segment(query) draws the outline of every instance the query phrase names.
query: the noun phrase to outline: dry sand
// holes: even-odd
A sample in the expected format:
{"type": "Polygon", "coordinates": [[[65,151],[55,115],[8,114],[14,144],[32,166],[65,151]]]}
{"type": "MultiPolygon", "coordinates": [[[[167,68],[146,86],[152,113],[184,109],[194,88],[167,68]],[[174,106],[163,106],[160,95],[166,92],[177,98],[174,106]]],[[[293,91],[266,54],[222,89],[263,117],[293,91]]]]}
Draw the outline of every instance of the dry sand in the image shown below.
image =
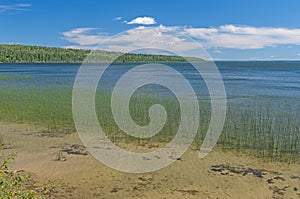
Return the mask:
{"type": "MultiPolygon", "coordinates": [[[[189,149],[178,161],[167,167],[157,171],[145,174],[130,174],[121,172],[107,167],[99,162],[90,155],[78,154],[67,154],[79,147],[79,152],[82,152],[80,147],[81,143],[76,133],[69,134],[62,137],[57,137],[41,136],[41,129],[37,129],[23,124],[0,124],[0,134],[4,139],[5,145],[1,152],[6,154],[17,153],[14,163],[11,165],[12,169],[23,169],[31,173],[36,184],[42,184],[48,180],[52,181],[54,190],[49,197],[54,198],[164,198],[276,198],[300,198],[300,164],[295,164],[267,162],[260,159],[237,153],[231,152],[225,152],[216,147],[205,159],[199,159],[197,150],[189,149]],[[65,152],[61,153],[63,161],[57,161],[57,152],[63,149],[65,152]]],[[[132,148],[135,146],[126,145],[126,148],[132,148]]]]}

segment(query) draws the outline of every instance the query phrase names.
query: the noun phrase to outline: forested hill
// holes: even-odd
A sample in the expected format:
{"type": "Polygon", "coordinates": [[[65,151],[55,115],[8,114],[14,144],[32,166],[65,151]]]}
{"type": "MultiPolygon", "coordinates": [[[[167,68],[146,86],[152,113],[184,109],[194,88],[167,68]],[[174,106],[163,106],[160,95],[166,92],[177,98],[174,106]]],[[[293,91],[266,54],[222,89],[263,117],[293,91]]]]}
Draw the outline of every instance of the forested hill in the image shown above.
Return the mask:
{"type": "MultiPolygon", "coordinates": [[[[78,63],[83,61],[91,51],[89,50],[67,49],[51,47],[36,46],[14,45],[0,44],[0,63],[78,63]]],[[[102,51],[98,50],[93,58],[89,59],[89,62],[111,62],[115,57],[119,56],[114,62],[186,62],[185,58],[178,56],[157,55],[143,54],[125,54],[120,57],[121,53],[114,52],[102,51]]],[[[196,58],[189,58],[189,60],[196,61],[203,61],[202,59],[196,58]]]]}

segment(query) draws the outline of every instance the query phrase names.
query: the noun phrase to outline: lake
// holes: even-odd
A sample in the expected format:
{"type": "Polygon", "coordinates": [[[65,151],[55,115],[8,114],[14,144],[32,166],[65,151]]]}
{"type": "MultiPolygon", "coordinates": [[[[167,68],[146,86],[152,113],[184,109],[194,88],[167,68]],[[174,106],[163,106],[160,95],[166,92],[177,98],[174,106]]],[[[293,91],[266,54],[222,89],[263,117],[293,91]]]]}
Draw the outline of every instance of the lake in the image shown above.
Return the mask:
{"type": "MultiPolygon", "coordinates": [[[[298,158],[300,153],[300,61],[218,61],[216,64],[223,78],[227,95],[228,108],[227,115],[223,131],[218,143],[227,148],[232,148],[250,150],[258,154],[266,155],[265,151],[269,151],[268,156],[281,160],[286,157],[298,158]]],[[[0,119],[12,122],[27,122],[47,126],[50,132],[61,128],[74,129],[72,110],[72,89],[76,74],[80,66],[79,64],[0,64],[0,119]]],[[[205,83],[202,78],[196,78],[197,72],[189,64],[179,63],[166,63],[171,67],[175,69],[187,78],[197,93],[200,104],[200,126],[198,132],[199,144],[207,131],[210,115],[210,98],[205,83]]],[[[147,100],[151,104],[155,100],[163,98],[160,102],[166,105],[171,112],[168,116],[168,122],[162,134],[165,141],[169,141],[178,127],[178,108],[168,96],[173,96],[167,88],[155,85],[151,87],[144,86],[139,92],[150,94],[159,94],[158,98],[147,100]]],[[[113,132],[114,139],[119,130],[113,120],[109,106],[110,102],[106,94],[96,98],[97,115],[101,125],[107,132],[113,132]]],[[[117,81],[125,72],[140,64],[132,63],[116,64],[110,66],[97,87],[111,91],[117,81]]],[[[149,104],[145,108],[140,98],[135,98],[136,107],[130,108],[136,122],[145,125],[150,121],[147,115],[149,104]]],[[[152,70],[159,70],[158,67],[152,70]]],[[[173,83],[176,84],[176,78],[173,83]]]]}
{"type": "MultiPolygon", "coordinates": [[[[216,64],[223,78],[228,98],[243,99],[257,97],[276,97],[299,99],[300,97],[300,62],[296,61],[242,61],[228,62],[218,61],[216,64]]],[[[80,66],[79,64],[0,64],[0,88],[10,88],[51,87],[55,88],[72,87],[77,72],[80,66]],[[1,78],[1,76],[5,76],[10,75],[18,76],[18,78],[1,78]]],[[[108,81],[115,81],[117,77],[120,77],[126,68],[131,68],[139,64],[115,64],[109,75],[108,81]]],[[[182,63],[169,63],[167,64],[173,67],[181,73],[186,74],[189,79],[194,73],[182,63]]],[[[202,79],[198,78],[194,85],[202,85],[204,90],[205,85],[202,79]]]]}

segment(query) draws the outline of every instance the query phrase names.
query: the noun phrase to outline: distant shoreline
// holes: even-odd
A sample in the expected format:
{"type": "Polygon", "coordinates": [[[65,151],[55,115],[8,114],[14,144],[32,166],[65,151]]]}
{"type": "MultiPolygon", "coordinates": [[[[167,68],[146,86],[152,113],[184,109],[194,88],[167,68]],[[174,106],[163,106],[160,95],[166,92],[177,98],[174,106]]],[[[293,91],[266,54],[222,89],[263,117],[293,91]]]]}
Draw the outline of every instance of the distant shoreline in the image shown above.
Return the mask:
{"type": "MultiPolygon", "coordinates": [[[[156,63],[186,63],[188,62],[180,61],[169,61],[147,62],[122,62],[115,61],[111,62],[93,62],[89,63],[83,62],[0,62],[0,65],[5,64],[45,64],[65,64],[76,65],[80,65],[84,63],[87,64],[110,64],[114,63],[121,64],[125,64],[132,63],[137,64],[156,63]]],[[[212,62],[218,63],[223,62],[300,62],[300,60],[216,60],[212,62]]],[[[203,62],[210,62],[208,61],[200,61],[203,62]]]]}
{"type": "Polygon", "coordinates": [[[109,63],[113,62],[118,63],[146,63],[153,62],[157,63],[162,62],[178,62],[197,61],[201,62],[205,60],[204,59],[193,57],[185,57],[174,55],[147,54],[124,53],[100,50],[90,50],[68,49],[52,47],[38,46],[13,45],[5,44],[0,44],[0,63],[66,63],[109,63]]]}
{"type": "MultiPolygon", "coordinates": [[[[115,61],[111,62],[93,62],[89,63],[85,62],[0,62],[0,65],[6,65],[21,64],[19,65],[26,64],[37,64],[41,65],[46,64],[44,65],[54,64],[52,65],[61,64],[77,65],[86,64],[114,64],[112,63],[119,64],[139,64],[158,63],[187,63],[189,62],[179,61],[169,61],[147,62],[122,62],[115,61]]],[[[212,62],[220,63],[229,62],[227,63],[234,62],[300,62],[300,60],[217,60],[212,62]]],[[[209,61],[200,61],[203,62],[211,62],[209,61]]]]}
{"type": "MultiPolygon", "coordinates": [[[[201,58],[193,57],[184,57],[173,55],[147,54],[141,54],[125,53],[99,50],[93,51],[95,50],[71,49],[67,49],[56,47],[36,46],[22,45],[0,44],[0,64],[71,64],[94,63],[105,63],[103,64],[112,63],[176,63],[197,62],[203,62],[207,61],[201,58]],[[92,52],[97,53],[94,56],[90,56],[92,52]]],[[[211,60],[216,63],[221,62],[299,62],[300,60],[241,60],[211,60]]],[[[209,62],[210,60],[206,60],[209,62]]]]}

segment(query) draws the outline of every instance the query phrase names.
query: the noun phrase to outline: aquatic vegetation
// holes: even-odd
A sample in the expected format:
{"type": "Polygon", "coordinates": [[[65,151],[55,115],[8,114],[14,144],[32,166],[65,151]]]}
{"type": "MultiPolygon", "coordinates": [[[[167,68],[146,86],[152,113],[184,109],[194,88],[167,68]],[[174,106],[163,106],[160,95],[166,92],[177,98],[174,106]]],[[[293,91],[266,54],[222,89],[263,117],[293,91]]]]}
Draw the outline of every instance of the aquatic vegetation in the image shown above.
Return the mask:
{"type": "Polygon", "coordinates": [[[6,75],[0,75],[0,80],[8,80],[23,79],[28,79],[32,77],[28,75],[18,75],[8,74],[6,75]]]}
{"type": "MultiPolygon", "coordinates": [[[[297,106],[291,106],[292,101],[287,101],[283,104],[281,99],[269,99],[270,104],[265,106],[260,103],[255,104],[255,99],[252,104],[238,103],[229,101],[226,120],[223,131],[217,143],[225,150],[233,150],[245,152],[267,159],[285,161],[299,161],[300,149],[300,124],[298,123],[299,113],[297,106]]],[[[35,88],[29,89],[1,89],[0,94],[0,120],[12,123],[18,122],[27,123],[38,126],[43,126],[47,128],[49,132],[57,133],[66,132],[74,132],[75,130],[72,114],[72,88],[35,88]]],[[[151,141],[167,143],[173,138],[177,131],[180,121],[180,107],[177,100],[174,96],[164,96],[144,94],[140,93],[132,96],[129,109],[132,117],[135,122],[140,125],[146,125],[150,122],[148,113],[149,107],[154,104],[160,104],[164,106],[168,115],[167,121],[161,132],[150,138],[135,138],[121,131],[114,120],[110,106],[110,92],[99,90],[96,94],[96,110],[100,125],[112,141],[117,144],[123,142],[132,142],[142,145],[151,141]]],[[[200,115],[200,124],[198,133],[195,139],[195,145],[200,146],[206,134],[210,118],[210,101],[207,99],[199,99],[200,115]]]]}
{"type": "Polygon", "coordinates": [[[30,124],[38,125],[47,126],[49,130],[54,130],[59,127],[62,128],[72,125],[71,98],[71,90],[43,89],[15,89],[17,90],[9,89],[2,89],[0,92],[0,99],[1,103],[0,108],[0,120],[7,121],[12,123],[17,122],[26,122],[30,124]]]}
{"type": "Polygon", "coordinates": [[[289,103],[282,103],[282,101],[276,101],[275,97],[273,100],[269,98],[269,106],[254,105],[247,107],[234,107],[233,105],[229,106],[229,110],[227,116],[227,120],[225,124],[224,129],[219,142],[224,149],[233,149],[239,151],[246,151],[256,156],[266,159],[285,161],[299,161],[300,157],[300,142],[299,138],[300,134],[300,124],[298,123],[299,113],[296,107],[291,107],[289,103]]]}

